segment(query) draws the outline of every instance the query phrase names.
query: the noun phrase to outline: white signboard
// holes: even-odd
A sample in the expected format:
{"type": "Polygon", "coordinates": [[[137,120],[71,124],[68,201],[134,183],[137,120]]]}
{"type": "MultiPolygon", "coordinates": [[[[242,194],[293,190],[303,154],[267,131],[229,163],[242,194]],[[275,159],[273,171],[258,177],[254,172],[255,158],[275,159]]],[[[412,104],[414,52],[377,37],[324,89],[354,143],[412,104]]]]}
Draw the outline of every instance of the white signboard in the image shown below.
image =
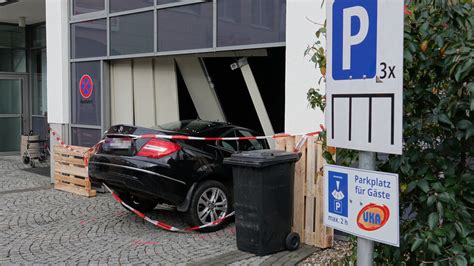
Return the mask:
{"type": "Polygon", "coordinates": [[[324,171],[325,171],[324,210],[324,224],[329,227],[371,240],[399,247],[399,192],[398,175],[389,173],[357,169],[331,165],[326,165],[324,171]]]}
{"type": "Polygon", "coordinates": [[[327,56],[326,97],[327,101],[326,114],[326,124],[328,131],[328,145],[351,149],[398,154],[402,154],[402,122],[403,62],[403,26],[404,13],[403,0],[328,0],[327,5],[327,56]]]}

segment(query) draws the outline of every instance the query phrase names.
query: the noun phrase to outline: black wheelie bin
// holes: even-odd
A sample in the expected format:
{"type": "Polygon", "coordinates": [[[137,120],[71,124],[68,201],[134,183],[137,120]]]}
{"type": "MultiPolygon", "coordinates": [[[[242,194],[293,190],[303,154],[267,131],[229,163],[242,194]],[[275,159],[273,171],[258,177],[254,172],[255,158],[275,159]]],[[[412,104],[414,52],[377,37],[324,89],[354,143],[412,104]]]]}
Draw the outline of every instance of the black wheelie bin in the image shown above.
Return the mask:
{"type": "Polygon", "coordinates": [[[301,154],[275,150],[254,150],[234,154],[229,158],[225,159],[224,163],[232,166],[234,190],[235,218],[237,245],[238,249],[261,256],[285,250],[295,250],[299,247],[300,239],[299,235],[291,231],[293,212],[293,194],[295,162],[299,160],[301,154]]]}

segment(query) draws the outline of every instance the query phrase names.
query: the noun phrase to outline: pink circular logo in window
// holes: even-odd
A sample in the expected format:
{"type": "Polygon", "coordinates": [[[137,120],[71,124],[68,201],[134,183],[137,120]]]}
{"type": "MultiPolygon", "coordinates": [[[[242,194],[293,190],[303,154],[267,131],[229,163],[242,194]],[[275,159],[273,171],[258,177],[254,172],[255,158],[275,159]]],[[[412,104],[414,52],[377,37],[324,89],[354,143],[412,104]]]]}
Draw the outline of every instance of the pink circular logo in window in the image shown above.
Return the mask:
{"type": "Polygon", "coordinates": [[[79,90],[81,95],[84,99],[88,99],[92,94],[94,88],[92,79],[89,75],[85,74],[81,77],[79,84],[79,90]]]}

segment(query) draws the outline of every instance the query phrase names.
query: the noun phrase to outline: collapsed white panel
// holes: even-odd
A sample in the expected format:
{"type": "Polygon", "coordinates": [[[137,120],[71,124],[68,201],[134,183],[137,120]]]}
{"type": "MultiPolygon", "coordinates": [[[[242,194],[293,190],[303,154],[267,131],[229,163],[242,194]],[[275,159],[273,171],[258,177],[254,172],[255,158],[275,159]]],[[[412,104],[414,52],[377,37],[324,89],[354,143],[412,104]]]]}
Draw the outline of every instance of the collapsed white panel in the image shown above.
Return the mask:
{"type": "MultiPolygon", "coordinates": [[[[240,69],[244,78],[246,84],[254,106],[265,135],[274,135],[275,133],[265,106],[255,79],[250,66],[246,60],[244,60],[242,65],[240,69]]],[[[274,144],[271,140],[269,145],[273,146],[274,144]]]]}
{"type": "Polygon", "coordinates": [[[183,78],[198,114],[201,119],[215,121],[226,121],[225,117],[217,97],[207,78],[198,58],[196,57],[184,56],[182,57],[177,57],[176,61],[183,78]]]}

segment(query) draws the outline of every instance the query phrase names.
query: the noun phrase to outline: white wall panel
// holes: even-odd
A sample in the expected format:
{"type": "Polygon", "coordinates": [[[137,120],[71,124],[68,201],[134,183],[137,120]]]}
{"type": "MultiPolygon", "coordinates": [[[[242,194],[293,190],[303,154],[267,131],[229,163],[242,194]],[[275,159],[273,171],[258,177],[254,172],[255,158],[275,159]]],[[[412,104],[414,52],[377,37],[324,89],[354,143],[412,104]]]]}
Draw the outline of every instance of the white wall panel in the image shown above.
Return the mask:
{"type": "Polygon", "coordinates": [[[65,123],[69,123],[70,109],[70,101],[69,60],[68,45],[69,41],[68,6],[69,1],[46,1],[46,29],[47,51],[47,84],[48,116],[48,122],[61,124],[65,123]]]}
{"type": "Polygon", "coordinates": [[[156,110],[156,121],[158,125],[179,120],[179,104],[178,95],[177,78],[174,59],[171,57],[160,57],[154,59],[154,73],[155,77],[154,81],[156,110]]]}
{"type": "Polygon", "coordinates": [[[320,87],[324,93],[325,84],[318,85],[318,81],[321,76],[319,70],[315,68],[313,63],[309,62],[309,58],[303,56],[306,47],[315,41],[315,33],[320,26],[312,22],[324,23],[325,19],[325,5],[321,9],[322,0],[295,0],[293,1],[287,1],[286,43],[286,67],[285,112],[285,131],[292,133],[299,133],[319,130],[319,124],[324,123],[324,117],[322,111],[310,109],[306,97],[307,91],[311,88],[320,87]]]}
{"type": "Polygon", "coordinates": [[[132,60],[121,60],[119,61],[113,61],[111,65],[111,124],[128,124],[132,125],[134,123],[133,92],[132,60]]]}
{"type": "Polygon", "coordinates": [[[135,125],[140,126],[148,127],[156,125],[156,121],[154,82],[153,59],[149,58],[142,59],[133,59],[133,77],[134,99],[134,103],[135,125]]]}

